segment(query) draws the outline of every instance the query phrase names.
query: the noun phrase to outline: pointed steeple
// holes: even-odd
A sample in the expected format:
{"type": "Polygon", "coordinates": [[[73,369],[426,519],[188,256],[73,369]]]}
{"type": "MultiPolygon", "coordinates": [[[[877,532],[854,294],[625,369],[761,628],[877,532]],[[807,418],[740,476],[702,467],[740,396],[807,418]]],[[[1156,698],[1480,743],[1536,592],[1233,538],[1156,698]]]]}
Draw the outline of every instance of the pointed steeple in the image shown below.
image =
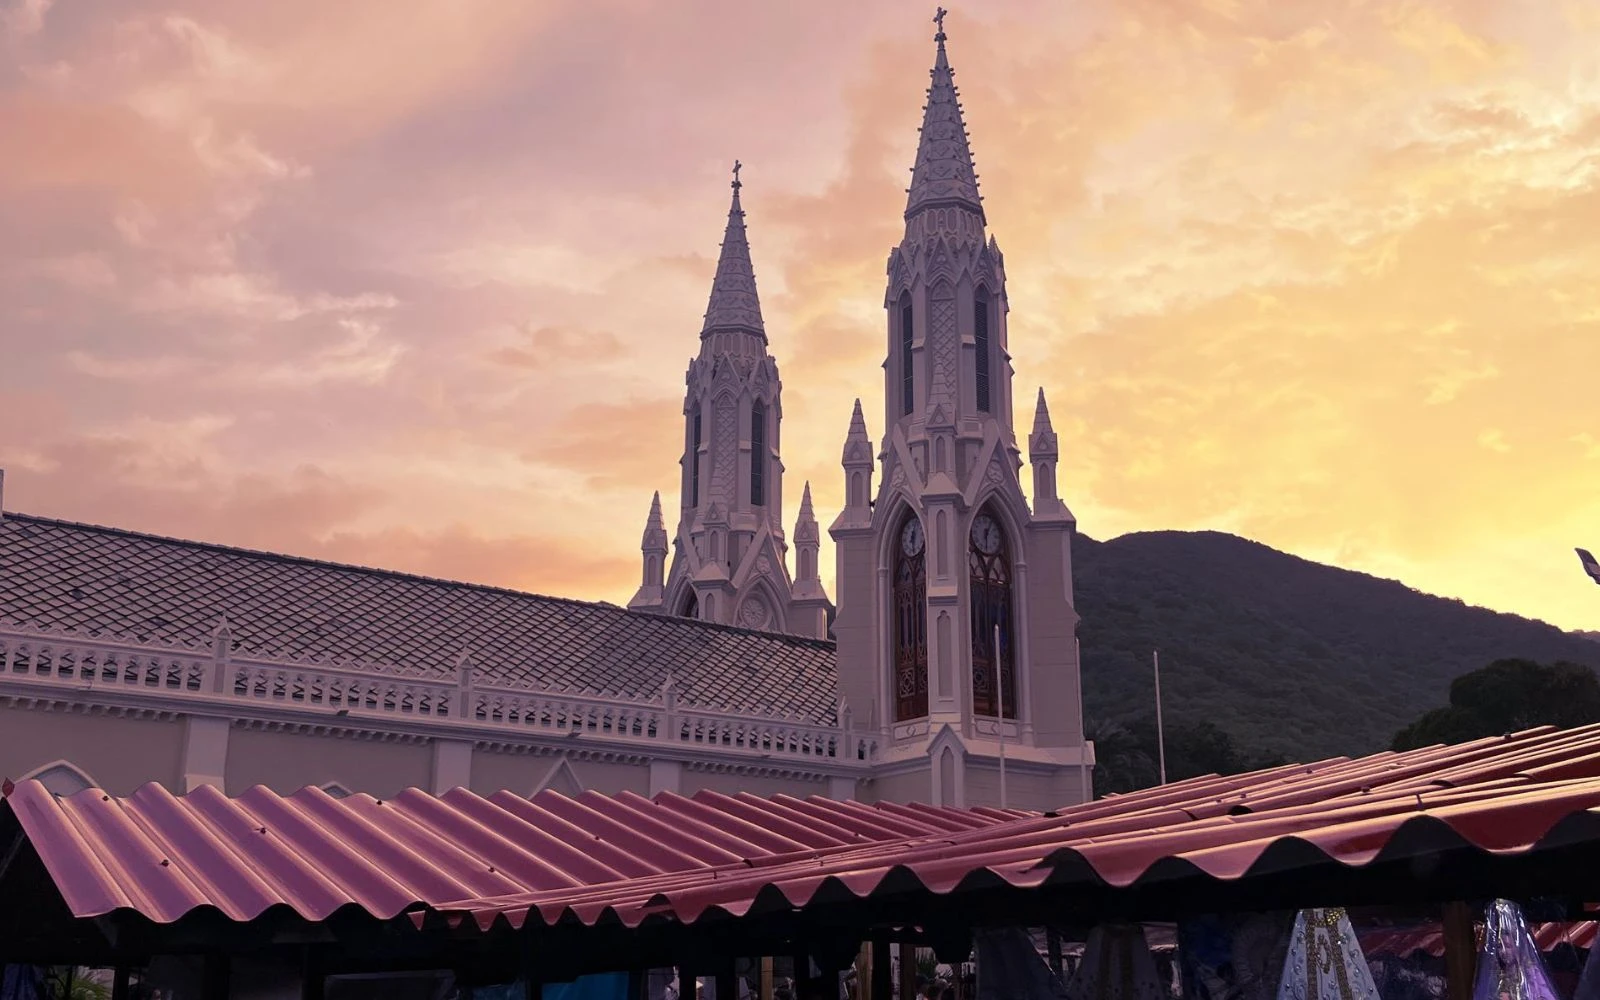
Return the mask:
{"type": "Polygon", "coordinates": [[[641,586],[629,604],[629,609],[656,610],[662,608],[664,591],[664,572],[668,550],[668,539],[662,516],[659,490],[653,497],[641,543],[642,563],[641,586]]]}
{"type": "Polygon", "coordinates": [[[944,9],[940,8],[934,19],[939,29],[934,37],[937,48],[918,149],[905,214],[907,221],[923,210],[932,207],[961,206],[984,218],[975,169],[956,88],[945,48],[946,35],[943,28],[944,9]]]}
{"type": "Polygon", "coordinates": [[[870,439],[867,432],[860,400],[856,398],[843,452],[842,462],[845,468],[861,467],[872,468],[872,452],[870,439]]]}
{"type": "Polygon", "coordinates": [[[733,168],[732,197],[726,229],[701,336],[705,337],[714,332],[747,332],[766,340],[740,197],[741,182],[738,177],[742,164],[736,160],[733,168]]]}
{"type": "Polygon", "coordinates": [[[1058,454],[1057,447],[1057,438],[1053,429],[1044,391],[1042,387],[1038,391],[1034,424],[1029,440],[1030,457],[1054,457],[1058,454]]]}
{"type": "Polygon", "coordinates": [[[818,535],[809,482],[805,481],[804,488],[796,525],[796,540],[804,540],[802,536],[809,534],[811,539],[816,539],[818,535]]]}
{"type": "Polygon", "coordinates": [[[666,550],[666,535],[661,507],[659,490],[653,496],[642,541],[642,545],[645,551],[666,550]]]}

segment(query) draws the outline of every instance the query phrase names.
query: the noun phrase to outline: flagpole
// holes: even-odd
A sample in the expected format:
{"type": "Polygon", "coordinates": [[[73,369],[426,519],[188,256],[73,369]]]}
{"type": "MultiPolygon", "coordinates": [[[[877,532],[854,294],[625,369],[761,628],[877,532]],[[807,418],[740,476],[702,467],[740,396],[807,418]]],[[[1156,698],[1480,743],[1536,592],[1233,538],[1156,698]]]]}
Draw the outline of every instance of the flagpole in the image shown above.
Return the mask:
{"type": "Polygon", "coordinates": [[[1084,702],[1082,689],[1083,677],[1081,654],[1081,642],[1075,635],[1075,656],[1077,668],[1077,710],[1080,723],[1080,802],[1090,802],[1091,794],[1086,756],[1088,743],[1084,713],[1084,702]]]}
{"type": "Polygon", "coordinates": [[[1163,785],[1167,782],[1166,771],[1166,763],[1164,747],[1164,735],[1160,681],[1159,651],[1153,651],[1154,674],[1158,749],[1159,783],[1163,785]]]}
{"type": "Polygon", "coordinates": [[[1000,629],[997,623],[993,630],[994,659],[998,706],[998,722],[997,729],[999,744],[999,783],[1000,807],[1003,811],[1007,806],[1006,755],[1003,672],[1000,657],[1000,629]]]}

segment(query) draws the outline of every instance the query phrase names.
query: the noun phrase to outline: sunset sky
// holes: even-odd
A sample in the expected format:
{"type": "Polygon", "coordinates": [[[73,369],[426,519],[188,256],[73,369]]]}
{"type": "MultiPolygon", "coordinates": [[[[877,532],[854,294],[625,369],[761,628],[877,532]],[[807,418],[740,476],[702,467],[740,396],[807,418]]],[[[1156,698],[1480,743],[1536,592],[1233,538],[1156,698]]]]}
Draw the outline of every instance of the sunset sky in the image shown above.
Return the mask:
{"type": "MultiPolygon", "coordinates": [[[[782,372],[789,520],[808,478],[825,526],[841,500],[840,449],[855,395],[880,436],[886,252],[897,240],[932,48],[931,2],[511,0],[0,0],[0,452],[6,509],[622,603],[638,584],[638,542],[653,488],[675,512],[684,367],[696,348],[737,156],[767,330],[782,372]]],[[[1161,528],[1228,530],[1294,553],[1571,628],[1600,629],[1600,591],[1581,574],[1572,546],[1600,549],[1600,0],[986,0],[953,7],[947,26],[990,223],[1006,254],[1020,425],[1044,384],[1061,439],[1060,489],[1090,537],[1161,528]]]]}

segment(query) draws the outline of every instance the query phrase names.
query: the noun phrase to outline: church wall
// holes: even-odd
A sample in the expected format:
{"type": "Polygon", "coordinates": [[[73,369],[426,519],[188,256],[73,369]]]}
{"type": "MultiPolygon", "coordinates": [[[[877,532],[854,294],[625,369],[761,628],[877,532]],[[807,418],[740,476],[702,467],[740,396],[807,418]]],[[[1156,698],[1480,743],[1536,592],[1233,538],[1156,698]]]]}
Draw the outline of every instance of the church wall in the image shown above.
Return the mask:
{"type": "Polygon", "coordinates": [[[484,797],[504,789],[524,796],[533,793],[555,762],[556,758],[479,749],[473,751],[470,789],[484,797]]]}
{"type": "MultiPolygon", "coordinates": [[[[487,796],[504,789],[526,797],[536,792],[562,758],[555,756],[540,756],[479,749],[474,752],[471,789],[478,794],[487,796]]],[[[609,794],[630,791],[642,795],[649,795],[649,765],[568,759],[568,765],[584,789],[609,794]]],[[[553,785],[564,793],[569,790],[565,781],[557,780],[553,785]]]]}
{"type": "Polygon", "coordinates": [[[928,768],[918,771],[878,776],[862,787],[862,800],[872,802],[930,802],[932,798],[932,776],[928,768]]]}
{"type": "Polygon", "coordinates": [[[1082,724],[1078,701],[1079,674],[1076,665],[1075,637],[1077,618],[1064,598],[1070,584],[1063,578],[1067,567],[1061,547],[1071,543],[1066,531],[1034,531],[1029,539],[1028,584],[1029,679],[1031,704],[1028,714],[1034,729],[1034,742],[1040,746],[1076,746],[1082,739],[1082,724]]]}
{"type": "Polygon", "coordinates": [[[67,760],[111,795],[125,796],[154,780],[180,793],[184,729],[183,722],[44,711],[16,708],[0,708],[0,776],[16,779],[58,760],[67,760]]]}
{"type": "Polygon", "coordinates": [[[837,542],[836,579],[837,612],[834,623],[840,691],[861,726],[873,729],[882,709],[877,703],[880,680],[878,676],[879,664],[875,651],[878,634],[876,616],[876,574],[872,540],[849,538],[837,542]]]}
{"type": "MultiPolygon", "coordinates": [[[[1076,767],[1046,774],[1008,769],[1006,781],[1006,808],[1045,811],[1055,810],[1077,802],[1076,784],[1078,777],[1076,767]],[[1063,787],[1068,783],[1062,779],[1068,774],[1072,775],[1072,790],[1063,787]]],[[[993,761],[976,762],[968,761],[964,776],[966,805],[987,804],[1000,806],[1000,787],[998,765],[993,761]]]]}
{"type": "Polygon", "coordinates": [[[431,789],[432,750],[429,744],[393,742],[249,729],[235,726],[230,732],[226,772],[226,792],[235,796],[256,785],[263,785],[281,794],[290,794],[306,786],[335,782],[350,790],[388,798],[409,787],[431,789]]]}
{"type": "Polygon", "coordinates": [[[634,764],[592,760],[577,760],[571,762],[572,769],[585,789],[592,789],[611,794],[627,791],[649,796],[649,766],[645,764],[634,764]]]}
{"type": "Polygon", "coordinates": [[[828,794],[828,785],[825,781],[803,782],[795,779],[778,777],[731,774],[685,768],[682,774],[680,792],[684,795],[691,795],[698,791],[708,790],[734,796],[742,792],[764,797],[781,794],[799,797],[828,794]]]}

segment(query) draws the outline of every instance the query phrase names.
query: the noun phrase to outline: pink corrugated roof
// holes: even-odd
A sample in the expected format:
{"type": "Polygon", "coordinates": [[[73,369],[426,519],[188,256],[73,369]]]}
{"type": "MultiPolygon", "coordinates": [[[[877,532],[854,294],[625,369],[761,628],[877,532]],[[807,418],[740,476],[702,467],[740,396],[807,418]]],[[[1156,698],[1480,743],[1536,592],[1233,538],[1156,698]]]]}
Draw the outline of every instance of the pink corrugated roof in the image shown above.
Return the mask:
{"type": "Polygon", "coordinates": [[[1131,886],[1154,871],[1194,871],[1218,880],[1243,878],[1265,854],[1293,840],[1302,856],[1355,865],[1367,864],[1405,828],[1408,846],[1470,844],[1496,852],[1530,851],[1559,821],[1600,807],[1600,726],[1564,731],[1544,729],[1456,746],[1276,768],[1250,775],[1199,778],[1044,814],[739,795],[656,796],[542,793],[531,800],[503,792],[485,798],[460,789],[437,797],[413,790],[383,802],[364,795],[337,800],[314,788],[284,797],[259,787],[231,800],[209,787],[179,798],[153,784],[122,800],[93,791],[57,799],[34,781],[19,784],[6,799],[74,914],[85,918],[128,909],[164,924],[205,906],[242,921],[283,906],[312,921],[352,906],[384,919],[424,906],[482,927],[505,922],[614,919],[632,927],[651,917],[691,922],[711,912],[735,915],[871,895],[886,884],[943,894],[981,882],[1026,887],[1075,879],[1110,886],[1131,886]]]}
{"type": "Polygon", "coordinates": [[[694,796],[585,793],[573,799],[548,790],[530,799],[504,791],[484,798],[461,788],[437,797],[412,789],[384,801],[363,794],[337,799],[314,787],[283,797],[259,785],[233,799],[208,786],[181,797],[154,783],[121,800],[93,789],[59,799],[36,781],[19,782],[5,798],[73,913],[84,918],[130,909],[163,924],[205,906],[236,920],[252,920],[273,906],[286,906],[307,920],[320,920],[348,905],[386,919],[417,905],[462,898],[581,888],[683,872],[784,861],[821,851],[918,836],[953,834],[996,824],[1021,812],[980,811],[701,792],[694,796]]]}

